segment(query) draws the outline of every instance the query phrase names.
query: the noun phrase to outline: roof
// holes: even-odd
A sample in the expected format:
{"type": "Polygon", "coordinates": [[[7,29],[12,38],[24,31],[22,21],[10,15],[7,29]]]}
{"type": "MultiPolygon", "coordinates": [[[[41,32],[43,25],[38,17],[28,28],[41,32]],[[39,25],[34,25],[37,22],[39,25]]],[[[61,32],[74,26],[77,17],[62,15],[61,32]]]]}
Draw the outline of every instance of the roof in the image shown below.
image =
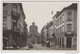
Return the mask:
{"type": "Polygon", "coordinates": [[[55,14],[52,18],[52,19],[56,17],[57,14],[55,14]]]}
{"type": "MultiPolygon", "coordinates": [[[[66,7],[65,7],[57,14],[56,15],[56,19],[64,10],[69,9],[77,9],[77,3],[74,3],[70,5],[66,7]]],[[[55,16],[54,15],[54,17],[55,17],[55,16]]]]}
{"type": "Polygon", "coordinates": [[[34,28],[32,27],[38,28],[35,24],[33,24],[28,27],[30,28],[34,28]]]}
{"type": "Polygon", "coordinates": [[[53,21],[49,22],[46,26],[46,30],[47,29],[53,25],[53,21]]]}

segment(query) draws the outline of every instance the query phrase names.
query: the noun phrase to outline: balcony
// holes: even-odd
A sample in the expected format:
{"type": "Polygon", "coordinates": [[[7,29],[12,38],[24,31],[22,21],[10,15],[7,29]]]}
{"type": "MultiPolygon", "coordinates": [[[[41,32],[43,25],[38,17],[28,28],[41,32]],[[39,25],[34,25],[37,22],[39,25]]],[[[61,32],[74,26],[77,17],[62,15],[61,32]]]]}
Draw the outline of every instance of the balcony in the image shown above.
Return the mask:
{"type": "Polygon", "coordinates": [[[70,37],[74,36],[74,32],[73,31],[69,32],[66,32],[64,33],[66,37],[70,36],[68,37],[72,36],[70,37]]]}
{"type": "Polygon", "coordinates": [[[12,10],[11,14],[13,18],[17,18],[17,20],[20,16],[20,13],[13,11],[12,10]]]}

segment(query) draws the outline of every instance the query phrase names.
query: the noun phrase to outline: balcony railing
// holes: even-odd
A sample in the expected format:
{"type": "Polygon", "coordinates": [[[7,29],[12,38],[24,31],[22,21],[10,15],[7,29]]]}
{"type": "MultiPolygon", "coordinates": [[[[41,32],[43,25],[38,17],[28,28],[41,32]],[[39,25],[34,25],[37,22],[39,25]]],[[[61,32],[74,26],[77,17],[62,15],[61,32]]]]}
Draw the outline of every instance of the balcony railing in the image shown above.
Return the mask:
{"type": "Polygon", "coordinates": [[[72,31],[70,32],[65,32],[65,34],[64,32],[65,36],[73,36],[74,34],[74,32],[72,31]]]}

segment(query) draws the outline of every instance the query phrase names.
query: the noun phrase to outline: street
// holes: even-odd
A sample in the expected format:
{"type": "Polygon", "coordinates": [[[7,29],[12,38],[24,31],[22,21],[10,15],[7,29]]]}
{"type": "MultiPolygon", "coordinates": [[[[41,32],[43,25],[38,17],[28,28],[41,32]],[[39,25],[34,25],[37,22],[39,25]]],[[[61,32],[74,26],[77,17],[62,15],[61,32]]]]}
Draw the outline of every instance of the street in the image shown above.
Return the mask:
{"type": "Polygon", "coordinates": [[[75,48],[64,48],[52,47],[41,46],[41,44],[33,44],[33,48],[23,47],[25,48],[19,48],[19,50],[75,50],[75,48]]]}
{"type": "Polygon", "coordinates": [[[76,48],[65,48],[53,47],[49,47],[43,46],[40,44],[33,44],[33,48],[29,48],[28,46],[20,48],[15,48],[17,49],[11,48],[6,49],[8,50],[76,50],[76,48]]]}
{"type": "Polygon", "coordinates": [[[41,46],[41,44],[34,44],[32,49],[30,50],[37,50],[35,49],[40,50],[53,50],[50,48],[45,46],[41,46]]]}
{"type": "Polygon", "coordinates": [[[54,50],[52,48],[44,46],[41,46],[41,44],[35,44],[34,43],[33,48],[23,47],[25,48],[20,48],[20,50],[54,50]]]}

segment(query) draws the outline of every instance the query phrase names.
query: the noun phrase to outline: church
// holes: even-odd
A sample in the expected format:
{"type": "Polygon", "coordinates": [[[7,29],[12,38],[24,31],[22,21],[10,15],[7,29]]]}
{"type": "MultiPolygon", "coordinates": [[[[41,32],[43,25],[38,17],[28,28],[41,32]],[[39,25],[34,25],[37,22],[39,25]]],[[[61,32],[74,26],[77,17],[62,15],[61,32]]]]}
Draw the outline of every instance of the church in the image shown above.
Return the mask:
{"type": "Polygon", "coordinates": [[[38,31],[38,27],[34,24],[36,23],[34,21],[31,26],[29,28],[28,39],[28,43],[35,44],[40,44],[41,40],[39,39],[41,39],[40,34],[38,31]]]}

